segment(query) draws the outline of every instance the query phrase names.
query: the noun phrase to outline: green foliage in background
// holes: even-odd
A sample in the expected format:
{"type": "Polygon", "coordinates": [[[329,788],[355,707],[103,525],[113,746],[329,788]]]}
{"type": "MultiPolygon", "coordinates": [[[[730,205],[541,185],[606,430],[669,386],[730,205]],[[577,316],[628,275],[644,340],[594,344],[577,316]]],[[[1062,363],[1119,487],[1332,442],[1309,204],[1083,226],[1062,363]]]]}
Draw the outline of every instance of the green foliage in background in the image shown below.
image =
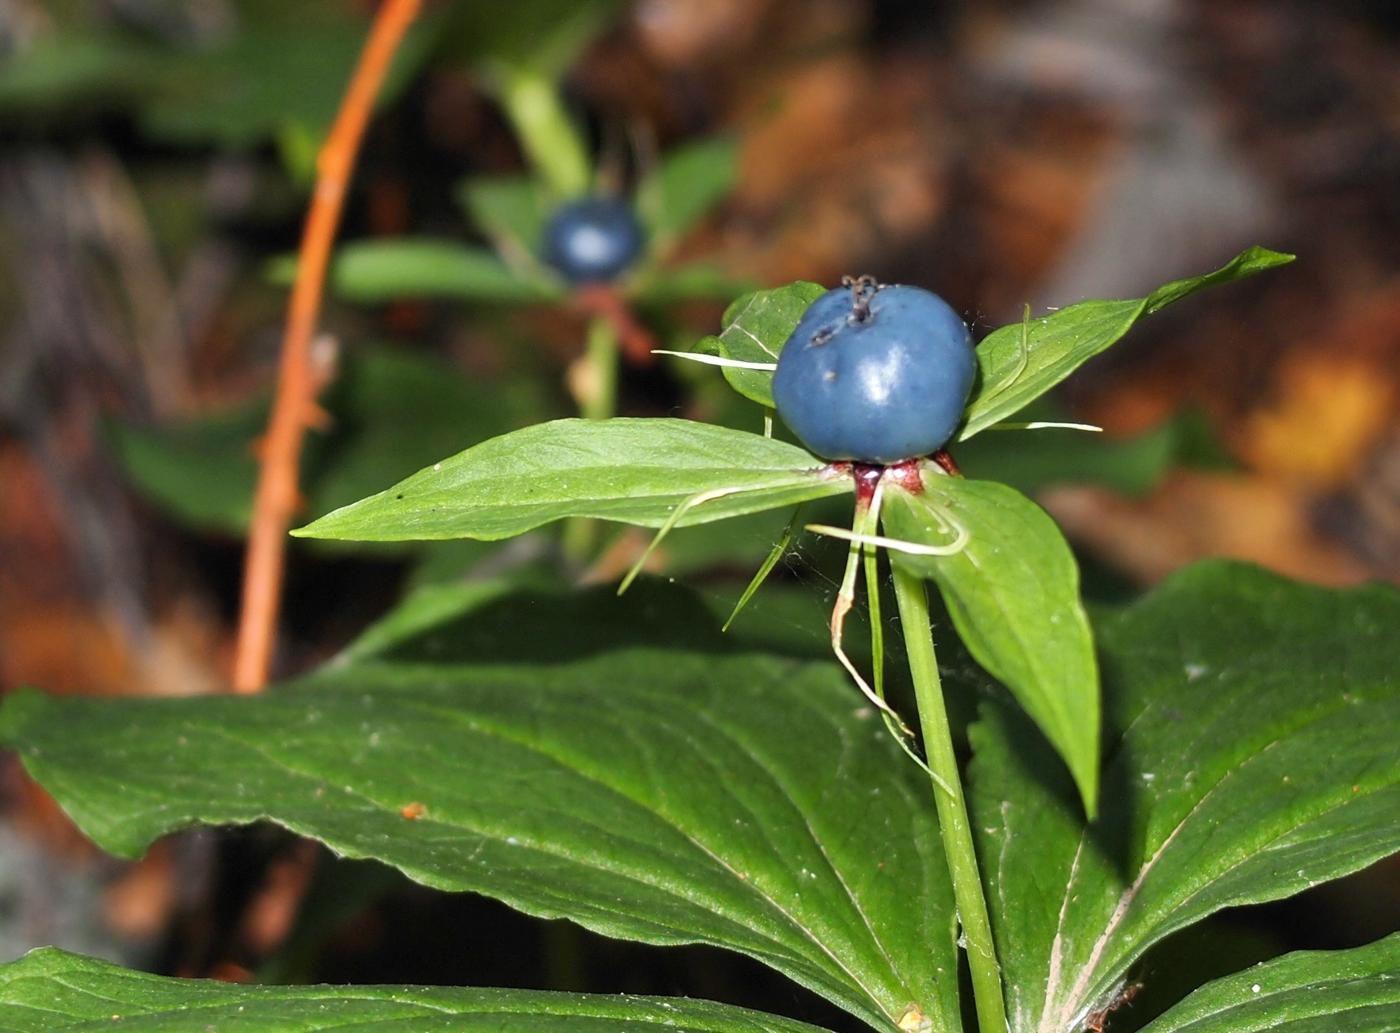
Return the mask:
{"type": "MultiPolygon", "coordinates": [[[[405,465],[427,464],[441,454],[536,420],[547,408],[536,382],[524,377],[486,381],[466,378],[455,368],[402,347],[360,347],[348,353],[321,402],[329,424],[310,435],[302,461],[302,487],[312,512],[350,503],[394,477],[405,465]]],[[[177,519],[193,528],[239,535],[246,529],[257,472],[255,445],[267,424],[268,403],[263,400],[175,426],[155,427],[113,422],[107,428],[108,444],[134,486],[177,519]]]]}

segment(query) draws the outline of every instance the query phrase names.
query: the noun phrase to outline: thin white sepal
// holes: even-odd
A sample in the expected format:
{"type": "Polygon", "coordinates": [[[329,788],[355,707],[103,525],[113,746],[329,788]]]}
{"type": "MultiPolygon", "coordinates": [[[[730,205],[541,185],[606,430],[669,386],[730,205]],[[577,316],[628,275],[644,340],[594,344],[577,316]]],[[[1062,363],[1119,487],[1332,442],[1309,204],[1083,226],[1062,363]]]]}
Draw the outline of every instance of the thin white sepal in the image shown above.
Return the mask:
{"type": "Polygon", "coordinates": [[[772,372],[777,368],[777,363],[760,363],[737,360],[701,353],[654,349],[651,353],[657,355],[666,355],[710,365],[732,368],[772,372]]]}
{"type": "Polygon", "coordinates": [[[1100,433],[1104,430],[1100,426],[1081,423],[1045,421],[1033,421],[1031,422],[1003,422],[992,425],[985,429],[992,430],[1029,430],[1052,429],[1064,429],[1100,433]]]}
{"type": "Polygon", "coordinates": [[[873,545],[912,555],[941,556],[952,556],[962,551],[970,539],[970,533],[962,525],[957,525],[958,534],[951,544],[944,546],[935,546],[909,542],[884,536],[860,534],[848,529],[827,525],[811,524],[806,526],[805,530],[818,534],[829,536],[863,545],[873,545]]]}

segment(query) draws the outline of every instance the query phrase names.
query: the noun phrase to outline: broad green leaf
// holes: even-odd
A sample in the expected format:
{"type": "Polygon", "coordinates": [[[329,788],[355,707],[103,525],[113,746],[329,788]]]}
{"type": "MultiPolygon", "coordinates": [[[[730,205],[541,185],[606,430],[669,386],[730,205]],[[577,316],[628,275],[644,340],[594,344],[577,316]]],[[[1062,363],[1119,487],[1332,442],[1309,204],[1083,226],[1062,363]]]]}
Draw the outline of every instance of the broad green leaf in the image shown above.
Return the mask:
{"type": "MultiPolygon", "coordinates": [[[[338,375],[320,401],[331,418],[327,429],[310,433],[302,461],[302,485],[310,512],[322,512],[357,500],[407,470],[430,462],[439,456],[539,416],[545,405],[532,381],[475,383],[444,363],[401,348],[377,347],[349,351],[338,375]]],[[[143,494],[181,521],[197,528],[239,534],[246,528],[257,472],[252,446],[266,429],[267,403],[260,401],[181,424],[159,427],[111,424],[105,437],[127,476],[143,494]]]]}
{"type": "Polygon", "coordinates": [[[607,588],[579,596],[533,591],[501,596],[467,585],[468,603],[457,609],[440,589],[429,608],[379,630],[375,639],[311,677],[252,698],[211,697],[176,700],[105,700],[19,694],[0,709],[0,734],[89,836],[108,850],[131,857],[165,832],[197,823],[224,824],[272,820],[352,858],[375,857],[431,887],[486,893],[537,917],[567,917],[599,933],[659,944],[706,943],[738,950],[767,963],[875,1025],[888,1030],[916,1002],[938,1032],[957,1030],[955,921],[927,783],[833,664],[750,652],[720,634],[713,614],[691,596],[657,582],[643,582],[620,600],[607,588]]]}
{"type": "Polygon", "coordinates": [[[90,115],[93,109],[109,110],[130,104],[134,98],[158,82],[160,63],[168,57],[162,50],[119,34],[101,31],[57,31],[8,52],[0,65],[0,109],[8,113],[27,111],[49,115],[58,107],[83,105],[90,115]]]}
{"type": "MultiPolygon", "coordinates": [[[[330,271],[330,287],[336,296],[357,303],[380,303],[405,298],[441,298],[502,303],[520,303],[556,300],[564,295],[563,285],[542,276],[532,276],[508,266],[490,250],[450,241],[424,238],[388,238],[353,242],[338,249],[330,271]]],[[[286,257],[270,265],[269,277],[280,284],[290,284],[296,276],[296,260],[286,257]]]]}
{"type": "Polygon", "coordinates": [[[44,947],[0,968],[0,1026],[10,1033],[113,1030],[119,1033],[173,1033],[177,1031],[237,1029],[241,1033],[334,1033],[408,1033],[430,1029],[478,1033],[596,1033],[619,1030],[694,1033],[818,1033],[814,1027],[777,1016],[702,1000],[495,989],[396,986],[269,986],[171,978],[136,972],[105,961],[44,947]]]}
{"type": "MultiPolygon", "coordinates": [[[[214,143],[227,148],[249,148],[269,139],[289,125],[301,126],[318,137],[329,129],[366,38],[370,20],[346,17],[315,4],[286,4],[277,16],[246,20],[239,30],[212,48],[195,48],[171,55],[162,63],[159,88],[141,110],[141,127],[151,135],[182,144],[214,143]]],[[[431,14],[416,21],[395,54],[391,70],[376,102],[381,105],[391,102],[426,61],[444,20],[431,14]]]]}
{"type": "Polygon", "coordinates": [[[664,254],[730,191],[737,173],[738,149],[736,141],[728,137],[715,137],[685,145],[665,154],[660,163],[641,183],[637,192],[638,211],[648,231],[650,248],[657,254],[664,254]]]}
{"type": "Polygon", "coordinates": [[[1297,585],[1243,564],[1216,562],[1188,568],[1141,601],[1101,623],[1096,631],[1103,660],[1106,736],[1100,821],[1087,828],[1033,728],[1009,706],[988,706],[973,731],[972,800],[996,932],[1001,949],[1014,1033],[1069,1029],[1113,994],[1135,960],[1162,938],[1224,908],[1279,899],[1368,865],[1400,848],[1400,753],[1394,746],[1400,714],[1399,592],[1377,585],[1341,592],[1297,585]]]}
{"type": "MultiPolygon", "coordinates": [[[[248,148],[277,137],[293,127],[316,142],[334,116],[369,27],[369,19],[323,3],[240,7],[228,30],[198,41],[175,27],[181,16],[173,12],[159,43],[142,33],[113,32],[111,17],[91,14],[93,5],[46,4],[36,40],[23,39],[0,63],[0,109],[45,112],[67,105],[89,117],[93,109],[131,112],[147,133],[178,143],[213,144],[228,148],[248,148]]],[[[399,48],[378,104],[390,103],[427,59],[444,19],[434,12],[418,19],[399,48]]]]}
{"type": "Polygon", "coordinates": [[[254,452],[255,443],[266,427],[268,408],[263,400],[175,426],[149,427],[133,423],[111,422],[104,429],[105,443],[118,462],[127,480],[143,495],[184,524],[198,529],[240,534],[247,527],[258,470],[254,452]]]}
{"type": "Polygon", "coordinates": [[[1141,318],[1206,287],[1227,282],[1293,261],[1293,256],[1253,246],[1213,273],[1164,285],[1145,298],[1115,301],[1084,301],[1029,321],[1028,327],[1018,322],[998,329],[981,341],[977,349],[980,374],[957,440],[965,440],[1008,417],[1053,388],[1082,364],[1120,340],[1141,318]]]}
{"type": "Polygon", "coordinates": [[[469,537],[489,540],[509,537],[566,517],[590,517],[657,528],[673,517],[678,506],[706,492],[717,496],[682,513],[676,526],[703,523],[852,491],[851,478],[794,445],[741,431],[677,419],[620,419],[599,421],[569,419],[532,426],[483,443],[421,471],[378,494],[330,513],[293,533],[307,537],[381,541],[469,537]]]}
{"type": "Polygon", "coordinates": [[[1400,1027],[1400,934],[1353,950],[1296,952],[1206,985],[1147,1026],[1143,1033],[1330,1033],[1391,1033],[1400,1027]]]}
{"type": "Polygon", "coordinates": [[[965,547],[951,556],[917,556],[891,550],[891,561],[937,583],[960,638],[977,662],[1009,689],[1054,746],[1069,767],[1088,814],[1096,813],[1098,784],[1100,707],[1098,673],[1091,631],[1080,599],[1078,566],[1055,522],[1038,506],[1007,485],[928,473],[923,476],[924,490],[916,495],[898,489],[887,492],[882,516],[886,535],[903,541],[938,546],[952,544],[960,530],[967,535],[965,547]]]}
{"type": "MultiPolygon", "coordinates": [[[[785,343],[808,306],[826,291],[820,284],[799,281],[784,287],[754,292],[740,297],[724,312],[722,329],[718,337],[706,337],[697,346],[695,350],[745,362],[775,363],[785,343]]],[[[724,368],[723,373],[730,385],[740,394],[770,409],[774,408],[771,389],[772,373],[768,371],[724,368]]]]}
{"type": "Polygon", "coordinates": [[[548,213],[548,199],[539,183],[527,176],[507,176],[503,177],[478,177],[463,181],[459,191],[459,197],[473,223],[490,239],[500,255],[516,269],[531,273],[540,270],[538,258],[544,226],[548,213]]]}
{"type": "Polygon", "coordinates": [[[512,0],[508,13],[493,5],[464,4],[454,5],[445,44],[452,53],[479,68],[490,68],[503,64],[518,66],[555,79],[561,78],[568,70],[583,47],[601,31],[621,6],[620,0],[512,0]]]}

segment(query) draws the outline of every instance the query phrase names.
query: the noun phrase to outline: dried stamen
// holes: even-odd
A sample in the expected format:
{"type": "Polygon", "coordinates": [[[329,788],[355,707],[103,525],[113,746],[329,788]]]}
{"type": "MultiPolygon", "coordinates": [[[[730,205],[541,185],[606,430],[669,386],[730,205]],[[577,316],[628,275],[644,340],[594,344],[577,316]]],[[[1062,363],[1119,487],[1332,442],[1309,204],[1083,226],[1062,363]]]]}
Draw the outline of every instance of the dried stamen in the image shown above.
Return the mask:
{"type": "Polygon", "coordinates": [[[844,276],[842,280],[842,285],[850,289],[852,296],[852,308],[851,319],[856,322],[863,322],[870,317],[870,304],[876,292],[880,289],[880,285],[875,277],[867,274],[856,277],[844,276]]]}

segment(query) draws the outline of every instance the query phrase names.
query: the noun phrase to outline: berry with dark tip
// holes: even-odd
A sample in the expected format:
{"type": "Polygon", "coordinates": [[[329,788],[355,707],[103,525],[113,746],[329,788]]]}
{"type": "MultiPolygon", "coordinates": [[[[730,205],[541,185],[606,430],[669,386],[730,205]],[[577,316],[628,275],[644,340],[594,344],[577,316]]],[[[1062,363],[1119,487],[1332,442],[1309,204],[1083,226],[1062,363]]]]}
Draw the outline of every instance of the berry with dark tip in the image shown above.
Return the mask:
{"type": "Polygon", "coordinates": [[[572,283],[594,283],[610,281],[626,269],[641,253],[644,242],[643,230],[632,208],[623,200],[607,197],[590,197],[566,203],[557,209],[546,226],[544,237],[544,255],[547,262],[572,283]]]}
{"type": "Polygon", "coordinates": [[[783,421],[809,450],[825,459],[887,464],[937,451],[950,439],[962,418],[978,367],[968,326],[942,298],[920,287],[879,285],[867,276],[820,296],[808,308],[782,350],[772,384],[776,409],[783,421]]]}

